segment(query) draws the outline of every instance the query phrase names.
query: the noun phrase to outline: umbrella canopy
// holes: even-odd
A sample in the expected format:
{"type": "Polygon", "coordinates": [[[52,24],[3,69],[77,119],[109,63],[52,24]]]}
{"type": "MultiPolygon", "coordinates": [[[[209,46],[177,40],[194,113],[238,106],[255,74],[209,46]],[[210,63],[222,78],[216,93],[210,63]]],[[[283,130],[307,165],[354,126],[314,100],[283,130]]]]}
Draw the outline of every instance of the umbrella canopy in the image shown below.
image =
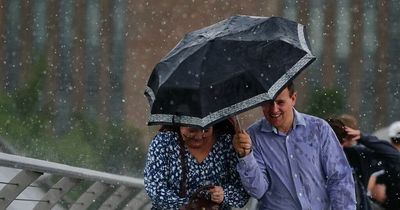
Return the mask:
{"type": "Polygon", "coordinates": [[[315,59],[307,44],[303,25],[283,18],[277,17],[234,16],[202,29],[187,34],[155,67],[149,79],[145,92],[151,108],[148,124],[174,124],[206,127],[228,117],[242,112],[254,107],[267,100],[272,100],[283,87],[315,59]]]}

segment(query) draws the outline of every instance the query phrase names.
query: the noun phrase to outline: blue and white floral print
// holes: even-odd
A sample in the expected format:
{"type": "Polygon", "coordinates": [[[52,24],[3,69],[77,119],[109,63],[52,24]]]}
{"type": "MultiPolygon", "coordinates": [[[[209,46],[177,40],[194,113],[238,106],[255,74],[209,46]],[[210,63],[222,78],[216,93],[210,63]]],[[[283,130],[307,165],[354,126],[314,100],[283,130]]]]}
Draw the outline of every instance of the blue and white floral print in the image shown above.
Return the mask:
{"type": "Polygon", "coordinates": [[[186,197],[179,197],[180,184],[182,170],[180,156],[180,148],[178,140],[178,133],[170,131],[159,132],[152,141],[150,145],[144,175],[145,188],[152,201],[153,206],[152,209],[166,209],[170,210],[177,209],[188,201],[193,192],[200,187],[205,185],[212,184],[222,186],[224,190],[224,201],[221,209],[231,209],[231,207],[241,208],[247,203],[249,196],[242,186],[239,176],[236,170],[236,166],[238,159],[232,145],[232,135],[223,135],[218,137],[209,155],[200,164],[186,149],[185,153],[187,161],[187,193],[186,197]]]}

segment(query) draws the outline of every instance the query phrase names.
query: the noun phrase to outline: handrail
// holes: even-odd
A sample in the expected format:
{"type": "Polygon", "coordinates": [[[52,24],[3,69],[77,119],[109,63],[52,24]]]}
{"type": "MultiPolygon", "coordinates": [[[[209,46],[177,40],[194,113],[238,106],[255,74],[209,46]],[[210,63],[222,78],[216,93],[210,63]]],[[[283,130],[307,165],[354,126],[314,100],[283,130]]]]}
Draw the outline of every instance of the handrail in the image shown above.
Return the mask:
{"type": "Polygon", "coordinates": [[[109,184],[124,185],[131,187],[144,187],[143,179],[141,179],[102,172],[97,171],[83,168],[75,167],[63,164],[57,163],[41,160],[20,156],[3,153],[0,152],[0,166],[5,166],[9,167],[29,170],[34,171],[66,176],[68,177],[93,181],[98,181],[109,184]]]}

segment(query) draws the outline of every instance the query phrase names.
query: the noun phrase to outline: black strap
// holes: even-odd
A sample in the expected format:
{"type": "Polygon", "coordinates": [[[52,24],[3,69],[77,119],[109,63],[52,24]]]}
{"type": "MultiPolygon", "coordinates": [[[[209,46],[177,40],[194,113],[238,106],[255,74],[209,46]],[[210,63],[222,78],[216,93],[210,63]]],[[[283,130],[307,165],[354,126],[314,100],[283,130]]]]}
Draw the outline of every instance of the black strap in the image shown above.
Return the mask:
{"type": "Polygon", "coordinates": [[[181,164],[182,174],[181,173],[180,187],[179,196],[182,198],[186,196],[187,192],[187,162],[185,149],[184,142],[181,136],[179,136],[180,155],[181,164]]]}

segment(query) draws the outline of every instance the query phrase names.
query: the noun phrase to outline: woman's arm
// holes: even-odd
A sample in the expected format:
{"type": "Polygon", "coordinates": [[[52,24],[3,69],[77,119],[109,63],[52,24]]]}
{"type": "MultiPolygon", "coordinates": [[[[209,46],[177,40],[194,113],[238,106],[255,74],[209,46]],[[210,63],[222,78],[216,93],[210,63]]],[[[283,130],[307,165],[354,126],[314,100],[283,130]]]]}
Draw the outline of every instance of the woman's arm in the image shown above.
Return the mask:
{"type": "MultiPolygon", "coordinates": [[[[168,183],[167,179],[170,177],[171,169],[169,166],[168,162],[178,161],[176,160],[169,160],[170,156],[168,151],[169,145],[176,137],[172,132],[161,132],[153,139],[149,147],[148,155],[146,164],[144,172],[144,182],[147,193],[151,199],[154,206],[164,209],[177,209],[184,204],[187,200],[187,198],[180,198],[177,193],[178,190],[171,189],[171,187],[168,183]]],[[[177,179],[176,182],[180,182],[177,179]]]]}

